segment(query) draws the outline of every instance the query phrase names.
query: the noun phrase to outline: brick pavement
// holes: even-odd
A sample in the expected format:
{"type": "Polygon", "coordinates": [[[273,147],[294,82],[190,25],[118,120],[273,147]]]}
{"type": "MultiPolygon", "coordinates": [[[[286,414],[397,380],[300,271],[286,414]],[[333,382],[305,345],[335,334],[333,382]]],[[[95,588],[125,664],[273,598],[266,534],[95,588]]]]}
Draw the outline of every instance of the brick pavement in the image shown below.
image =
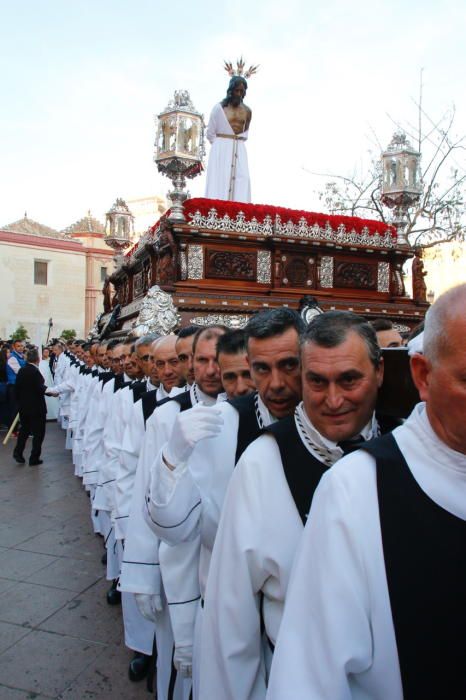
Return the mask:
{"type": "Polygon", "coordinates": [[[0,700],[22,700],[26,698],[72,700],[145,700],[149,698],[144,681],[136,685],[126,678],[131,652],[124,647],[120,608],[106,605],[105,593],[109,585],[100,559],[103,551],[102,540],[93,534],[90,522],[88,497],[74,474],[69,452],[64,449],[65,435],[55,423],[49,423],[43,449],[44,464],[38,467],[16,464],[11,456],[14,443],[11,439],[5,448],[0,443],[0,700]]]}

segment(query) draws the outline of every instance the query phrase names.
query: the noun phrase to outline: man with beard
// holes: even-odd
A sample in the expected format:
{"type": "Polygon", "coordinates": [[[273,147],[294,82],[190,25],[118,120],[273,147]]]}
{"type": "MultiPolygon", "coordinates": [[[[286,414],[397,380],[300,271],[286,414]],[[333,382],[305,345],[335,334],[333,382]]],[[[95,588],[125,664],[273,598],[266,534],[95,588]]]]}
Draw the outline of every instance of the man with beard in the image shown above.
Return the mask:
{"type": "Polygon", "coordinates": [[[247,154],[245,143],[248,137],[248,132],[252,114],[251,110],[243,102],[247,88],[247,81],[241,76],[236,75],[231,78],[225,99],[215,105],[211,113],[207,129],[207,137],[211,145],[208,164],[205,196],[211,199],[250,202],[251,196],[247,154]]]}
{"type": "MultiPolygon", "coordinates": [[[[299,367],[299,334],[305,327],[299,315],[290,309],[283,308],[264,311],[253,316],[246,327],[247,353],[241,373],[248,368],[257,391],[237,397],[210,410],[196,408],[178,417],[169,440],[163,447],[153,464],[150,485],[150,494],[147,498],[146,519],[156,534],[169,545],[187,543],[200,535],[201,549],[196,563],[200,594],[204,596],[211,555],[226,490],[237,460],[249,443],[258,437],[263,428],[276,420],[293,412],[301,397],[301,383],[299,367]]],[[[198,675],[201,622],[198,618],[196,625],[193,659],[194,697],[198,698],[198,675]]],[[[222,339],[219,350],[219,364],[238,357],[222,350],[228,342],[222,339]]],[[[186,647],[183,654],[186,664],[192,650],[186,647]]],[[[197,604],[197,618],[201,617],[201,608],[197,604]]]]}
{"type": "Polygon", "coordinates": [[[466,697],[465,648],[466,609],[465,602],[466,574],[466,434],[464,420],[466,405],[466,287],[465,283],[444,293],[426,313],[423,353],[411,356],[411,372],[422,399],[402,426],[343,459],[323,477],[315,496],[290,584],[288,600],[277,645],[268,696],[272,700],[288,697],[291,678],[293,698],[298,700],[346,698],[380,700],[462,698],[466,697]]]}
{"type": "MultiPolygon", "coordinates": [[[[364,319],[348,312],[328,312],[313,319],[301,339],[301,369],[303,400],[291,415],[267,427],[266,433],[247,447],[238,463],[228,489],[215,543],[205,597],[201,661],[201,697],[205,700],[214,700],[221,689],[222,697],[237,700],[263,700],[286,595],[287,587],[295,552],[299,543],[314,491],[323,473],[350,448],[347,441],[373,438],[379,433],[379,427],[374,414],[377,393],[383,377],[383,366],[374,330],[364,319]]],[[[259,372],[264,362],[263,358],[258,364],[259,372]]]]}

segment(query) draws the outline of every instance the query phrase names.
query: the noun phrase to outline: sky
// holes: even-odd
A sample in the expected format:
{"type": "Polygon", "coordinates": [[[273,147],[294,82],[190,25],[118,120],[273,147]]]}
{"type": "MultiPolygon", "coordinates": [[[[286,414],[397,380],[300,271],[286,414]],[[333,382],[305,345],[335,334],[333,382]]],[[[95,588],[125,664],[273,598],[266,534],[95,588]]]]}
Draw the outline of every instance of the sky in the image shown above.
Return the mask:
{"type": "MultiPolygon", "coordinates": [[[[164,109],[176,89],[188,89],[195,107],[208,118],[212,106],[224,97],[228,81],[222,62],[243,56],[248,64],[260,64],[260,71],[250,79],[246,102],[253,111],[248,146],[253,202],[311,210],[321,209],[316,193],[324,181],[312,173],[352,174],[368,168],[368,150],[378,151],[377,140],[385,148],[395,129],[394,121],[407,125],[418,123],[419,70],[423,69],[423,108],[434,121],[456,105],[455,133],[466,135],[465,57],[466,7],[464,0],[359,1],[327,0],[202,0],[169,2],[143,0],[0,0],[0,225],[11,223],[24,215],[61,231],[90,211],[101,221],[117,197],[132,198],[166,194],[172,184],[158,173],[153,160],[156,115],[164,109]]],[[[205,174],[188,183],[191,196],[203,196],[205,174]]]]}

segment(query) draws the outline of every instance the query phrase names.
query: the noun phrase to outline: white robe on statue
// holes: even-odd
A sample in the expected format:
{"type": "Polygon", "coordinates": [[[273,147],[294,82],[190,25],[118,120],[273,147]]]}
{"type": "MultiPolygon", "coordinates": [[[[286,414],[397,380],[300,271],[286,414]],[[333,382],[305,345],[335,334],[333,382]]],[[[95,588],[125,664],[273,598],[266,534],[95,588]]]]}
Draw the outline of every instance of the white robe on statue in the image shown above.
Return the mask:
{"type": "MultiPolygon", "coordinates": [[[[375,460],[364,451],[349,454],[323,476],[314,497],[309,518],[296,559],[273,663],[267,700],[282,700],[291,696],[295,700],[403,700],[403,696],[395,636],[387,585],[379,515],[375,460]]],[[[452,450],[439,440],[428,422],[425,404],[417,405],[404,425],[394,430],[393,435],[416,481],[429,498],[456,517],[466,520],[466,456],[452,450]]],[[[449,695],[447,678],[444,692],[449,695]]]]}
{"type": "Polygon", "coordinates": [[[228,200],[247,203],[251,201],[251,193],[248,163],[245,141],[248,137],[248,130],[236,135],[240,138],[223,138],[217,134],[235,136],[234,132],[229,123],[221,104],[217,103],[212,110],[207,128],[207,138],[211,144],[207,170],[206,191],[204,196],[211,199],[228,200]]]}

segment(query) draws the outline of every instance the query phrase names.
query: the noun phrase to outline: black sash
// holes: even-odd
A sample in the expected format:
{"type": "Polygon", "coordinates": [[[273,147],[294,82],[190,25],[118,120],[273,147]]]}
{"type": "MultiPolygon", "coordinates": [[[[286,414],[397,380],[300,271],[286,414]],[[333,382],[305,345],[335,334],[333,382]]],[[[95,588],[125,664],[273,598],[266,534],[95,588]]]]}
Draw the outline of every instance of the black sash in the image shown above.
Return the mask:
{"type": "Polygon", "coordinates": [[[191,398],[191,394],[189,390],[181,393],[173,397],[169,397],[168,400],[172,400],[177,402],[180,407],[180,412],[190,409],[193,406],[191,398]]]}
{"type": "Polygon", "coordinates": [[[144,425],[157,407],[171,401],[176,401],[180,406],[180,411],[186,410],[192,407],[190,391],[183,392],[174,397],[167,397],[157,402],[157,389],[146,392],[142,397],[142,408],[144,420],[144,425]]]}
{"type": "Polygon", "coordinates": [[[132,387],[133,397],[133,401],[134,403],[140,398],[147,392],[147,383],[144,381],[139,381],[135,383],[134,383],[132,387]]]}
{"type": "Polygon", "coordinates": [[[142,409],[144,420],[145,425],[147,421],[150,416],[151,416],[157,405],[157,389],[154,389],[147,392],[143,395],[141,399],[142,405],[142,409]]]}
{"type": "Polygon", "coordinates": [[[235,466],[245,449],[261,434],[261,429],[258,424],[255,407],[255,398],[256,394],[252,393],[245,396],[235,398],[227,401],[236,409],[239,415],[237,446],[235,457],[235,466]]]}
{"type": "Polygon", "coordinates": [[[111,379],[115,376],[113,372],[111,371],[107,371],[109,372],[101,373],[99,376],[99,381],[101,381],[103,386],[111,379]]]}
{"type": "Polygon", "coordinates": [[[132,382],[126,382],[123,374],[118,374],[120,375],[116,375],[113,390],[115,392],[120,389],[127,385],[128,385],[132,382]]]}
{"type": "Polygon", "coordinates": [[[392,435],[386,435],[367,444],[363,449],[375,458],[377,465],[377,486],[384,558],[404,695],[404,700],[438,700],[445,697],[466,698],[466,522],[437,505],[420,487],[414,478],[392,435]]]}
{"type": "Polygon", "coordinates": [[[279,448],[283,468],[291,494],[303,523],[305,525],[315,490],[323,474],[329,468],[309,452],[303,443],[296,427],[294,415],[282,419],[266,428],[265,432],[271,434],[275,438],[279,448]]]}

